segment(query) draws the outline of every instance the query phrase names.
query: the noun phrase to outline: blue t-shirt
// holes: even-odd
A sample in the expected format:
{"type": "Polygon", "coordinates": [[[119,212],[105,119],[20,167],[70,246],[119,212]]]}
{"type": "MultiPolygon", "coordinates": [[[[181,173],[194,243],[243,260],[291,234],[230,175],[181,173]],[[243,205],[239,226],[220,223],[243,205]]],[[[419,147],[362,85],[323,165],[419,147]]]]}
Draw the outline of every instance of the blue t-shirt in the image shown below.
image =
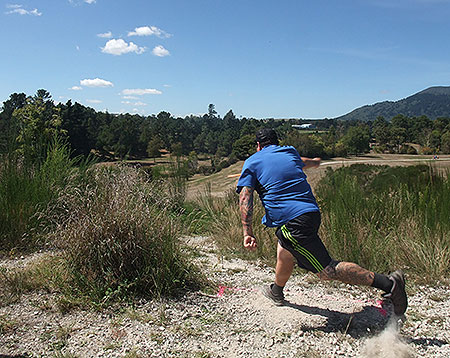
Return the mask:
{"type": "Polygon", "coordinates": [[[291,146],[285,146],[269,145],[254,154],[245,161],[240,177],[238,181],[236,190],[239,194],[244,186],[252,187],[258,192],[266,213],[262,220],[263,224],[269,227],[276,227],[284,224],[300,215],[309,212],[320,211],[310,186],[302,169],[304,165],[296,149],[291,146]]]}

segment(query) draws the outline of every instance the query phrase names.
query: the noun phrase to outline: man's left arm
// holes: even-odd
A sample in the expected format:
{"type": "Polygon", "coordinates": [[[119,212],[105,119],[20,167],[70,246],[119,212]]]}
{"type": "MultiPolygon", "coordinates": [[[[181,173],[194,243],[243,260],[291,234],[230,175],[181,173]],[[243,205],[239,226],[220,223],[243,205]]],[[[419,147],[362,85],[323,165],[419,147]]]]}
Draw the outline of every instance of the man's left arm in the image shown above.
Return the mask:
{"type": "Polygon", "coordinates": [[[301,157],[302,162],[303,160],[304,165],[303,169],[314,168],[315,168],[319,167],[321,162],[321,158],[317,157],[315,158],[301,157]]]}

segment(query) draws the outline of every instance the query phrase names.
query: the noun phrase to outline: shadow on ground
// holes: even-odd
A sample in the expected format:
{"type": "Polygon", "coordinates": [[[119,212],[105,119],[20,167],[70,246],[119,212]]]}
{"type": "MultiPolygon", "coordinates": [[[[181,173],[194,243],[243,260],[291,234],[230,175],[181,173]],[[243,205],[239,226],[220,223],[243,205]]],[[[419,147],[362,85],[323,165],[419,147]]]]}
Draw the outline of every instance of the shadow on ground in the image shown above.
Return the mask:
{"type": "Polygon", "coordinates": [[[389,320],[389,315],[383,316],[380,312],[379,308],[372,306],[365,306],[361,311],[353,313],[345,313],[333,310],[314,307],[304,305],[300,305],[286,301],[285,306],[298,310],[311,315],[319,315],[327,318],[327,323],[321,327],[302,325],[302,331],[310,331],[319,330],[327,333],[332,332],[340,332],[346,334],[348,334],[354,338],[359,338],[383,330],[389,320]]]}
{"type": "MultiPolygon", "coordinates": [[[[334,332],[340,332],[344,334],[348,334],[354,338],[359,338],[368,336],[372,336],[380,332],[385,328],[389,321],[390,315],[383,316],[380,312],[379,308],[372,306],[365,306],[361,311],[350,314],[328,309],[296,304],[286,301],[285,306],[298,310],[311,315],[319,315],[327,318],[327,323],[321,327],[304,325],[300,328],[304,331],[314,331],[319,330],[327,333],[334,332]]],[[[449,344],[449,342],[436,338],[405,338],[407,343],[425,347],[434,346],[440,347],[449,344]]]]}
{"type": "Polygon", "coordinates": [[[441,347],[441,346],[449,344],[449,342],[440,339],[434,338],[409,338],[411,339],[407,339],[407,342],[411,344],[427,347],[432,346],[436,346],[441,347]]]}

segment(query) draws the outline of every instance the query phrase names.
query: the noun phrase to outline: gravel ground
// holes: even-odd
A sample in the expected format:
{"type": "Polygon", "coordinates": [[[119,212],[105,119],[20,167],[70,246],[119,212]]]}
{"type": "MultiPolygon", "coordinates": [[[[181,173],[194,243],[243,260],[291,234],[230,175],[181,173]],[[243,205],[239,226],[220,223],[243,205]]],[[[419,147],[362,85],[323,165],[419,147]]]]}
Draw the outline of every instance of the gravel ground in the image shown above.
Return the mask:
{"type": "MultiPolygon", "coordinates": [[[[191,292],[176,300],[162,300],[139,303],[132,307],[103,311],[73,310],[64,314],[58,308],[56,295],[41,292],[24,295],[18,303],[0,308],[0,358],[13,357],[199,357],[363,357],[367,358],[450,357],[450,287],[410,286],[409,307],[405,318],[402,322],[392,315],[389,304],[380,305],[379,292],[370,288],[360,288],[338,283],[321,283],[311,274],[298,274],[291,279],[286,290],[287,305],[278,308],[261,295],[259,289],[273,280],[273,268],[235,259],[226,260],[217,255],[213,246],[205,237],[188,239],[199,253],[198,262],[213,282],[217,282],[217,291],[213,293],[191,292]]],[[[14,269],[14,263],[10,260],[0,262],[0,266],[14,269]]],[[[23,265],[24,258],[16,261],[18,266],[23,265]]]]}

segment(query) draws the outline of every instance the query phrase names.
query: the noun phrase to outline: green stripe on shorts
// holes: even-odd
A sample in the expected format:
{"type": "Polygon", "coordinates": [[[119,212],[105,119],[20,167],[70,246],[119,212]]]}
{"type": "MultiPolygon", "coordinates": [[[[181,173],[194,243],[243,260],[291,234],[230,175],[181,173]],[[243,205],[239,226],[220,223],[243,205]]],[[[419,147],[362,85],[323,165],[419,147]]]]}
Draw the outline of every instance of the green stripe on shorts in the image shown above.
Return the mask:
{"type": "Polygon", "coordinates": [[[281,230],[285,238],[289,240],[293,246],[296,251],[300,254],[304,256],[317,271],[320,272],[324,269],[323,267],[317,259],[306,249],[299,245],[299,243],[294,239],[289,231],[286,226],[286,225],[281,226],[281,230]]]}

